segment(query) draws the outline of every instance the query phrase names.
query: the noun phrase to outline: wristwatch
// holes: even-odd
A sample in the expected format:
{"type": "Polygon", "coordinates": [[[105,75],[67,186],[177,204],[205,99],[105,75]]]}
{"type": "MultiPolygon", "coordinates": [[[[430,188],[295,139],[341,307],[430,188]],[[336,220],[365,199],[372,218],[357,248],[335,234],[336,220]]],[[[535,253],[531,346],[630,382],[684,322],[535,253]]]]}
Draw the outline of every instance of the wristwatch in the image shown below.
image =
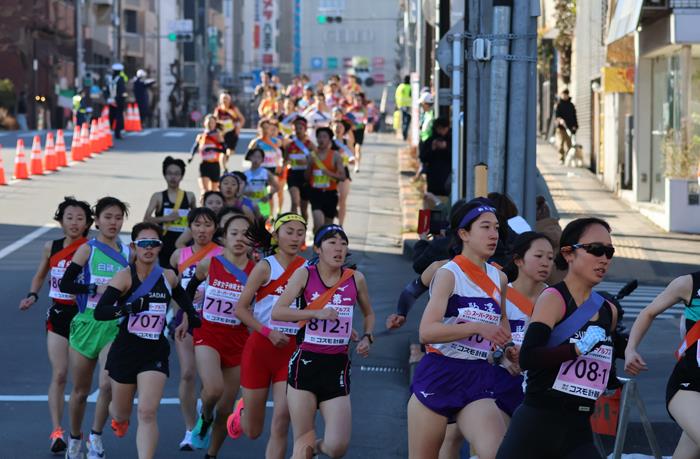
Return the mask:
{"type": "Polygon", "coordinates": [[[373,335],[370,333],[365,333],[362,337],[361,339],[367,337],[371,345],[374,341],[373,335]]]}

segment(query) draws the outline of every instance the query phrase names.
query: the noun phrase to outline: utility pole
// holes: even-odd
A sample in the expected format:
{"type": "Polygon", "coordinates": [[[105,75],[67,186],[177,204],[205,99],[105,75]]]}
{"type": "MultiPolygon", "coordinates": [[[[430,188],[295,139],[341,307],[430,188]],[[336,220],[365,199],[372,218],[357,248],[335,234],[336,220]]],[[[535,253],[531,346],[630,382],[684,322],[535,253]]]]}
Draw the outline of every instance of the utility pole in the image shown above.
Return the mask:
{"type": "Polygon", "coordinates": [[[83,85],[85,73],[84,50],[83,23],[83,14],[84,0],[77,0],[75,6],[75,28],[76,50],[76,79],[75,86],[77,89],[81,89],[83,85]]]}

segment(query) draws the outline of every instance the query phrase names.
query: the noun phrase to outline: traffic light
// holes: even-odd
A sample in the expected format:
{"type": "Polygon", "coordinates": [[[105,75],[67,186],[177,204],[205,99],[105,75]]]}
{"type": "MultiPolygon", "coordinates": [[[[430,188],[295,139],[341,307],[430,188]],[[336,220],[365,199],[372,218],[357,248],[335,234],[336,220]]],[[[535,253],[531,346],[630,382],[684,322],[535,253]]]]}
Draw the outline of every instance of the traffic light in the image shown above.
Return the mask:
{"type": "Polygon", "coordinates": [[[191,32],[172,32],[167,35],[168,40],[172,42],[192,42],[193,40],[193,33],[191,32]]]}
{"type": "Polygon", "coordinates": [[[318,14],[317,19],[318,24],[327,24],[338,23],[338,24],[342,23],[342,17],[340,16],[335,16],[319,15],[318,14]]]}

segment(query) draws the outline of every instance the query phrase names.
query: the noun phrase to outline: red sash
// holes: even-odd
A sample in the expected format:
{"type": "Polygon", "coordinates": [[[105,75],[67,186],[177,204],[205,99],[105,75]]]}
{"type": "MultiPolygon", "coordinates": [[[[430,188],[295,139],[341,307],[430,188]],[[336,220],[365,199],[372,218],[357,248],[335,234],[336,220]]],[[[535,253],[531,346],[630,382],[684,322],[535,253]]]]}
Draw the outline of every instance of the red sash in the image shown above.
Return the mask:
{"type": "Polygon", "coordinates": [[[56,253],[50,257],[49,262],[49,266],[58,266],[58,263],[63,259],[74,254],[80,246],[87,242],[87,238],[82,237],[56,253]]]}
{"type": "Polygon", "coordinates": [[[305,263],[305,258],[298,256],[289,264],[280,277],[273,281],[272,281],[267,285],[259,289],[256,295],[256,301],[260,301],[264,298],[275,292],[280,286],[285,286],[289,279],[295,271],[305,263]]]}
{"type": "Polygon", "coordinates": [[[680,360],[685,352],[689,348],[700,340],[700,321],[697,321],[693,326],[686,334],[684,339],[680,345],[678,350],[674,353],[677,360],[680,360]]]}

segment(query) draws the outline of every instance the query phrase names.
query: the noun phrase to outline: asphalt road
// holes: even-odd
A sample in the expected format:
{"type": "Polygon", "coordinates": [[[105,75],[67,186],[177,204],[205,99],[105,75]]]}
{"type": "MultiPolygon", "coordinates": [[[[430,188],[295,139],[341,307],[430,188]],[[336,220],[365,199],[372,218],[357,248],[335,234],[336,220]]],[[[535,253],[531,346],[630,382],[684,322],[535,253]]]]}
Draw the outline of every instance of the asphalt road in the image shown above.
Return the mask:
{"type": "MultiPolygon", "coordinates": [[[[161,173],[161,161],[168,154],[186,159],[197,131],[174,129],[169,131],[151,130],[128,136],[107,153],[55,173],[26,181],[14,182],[0,190],[0,283],[6,316],[0,323],[0,360],[3,364],[0,381],[0,459],[48,457],[50,425],[46,396],[50,373],[46,352],[44,325],[47,288],[40,293],[41,301],[28,311],[20,312],[16,306],[26,293],[44,242],[61,236],[60,230],[52,225],[51,218],[57,204],[63,196],[72,195],[93,203],[100,197],[111,193],[130,204],[130,215],[124,226],[124,233],[141,220],[151,193],[165,188],[161,173]]],[[[395,143],[388,136],[368,135],[364,170],[354,177],[346,226],[351,239],[352,257],[367,277],[380,332],[385,316],[393,310],[396,296],[412,273],[409,262],[401,256],[400,220],[395,143]]],[[[379,335],[368,359],[354,358],[352,387],[353,429],[349,458],[399,458],[407,456],[406,445],[405,404],[408,397],[408,344],[418,319],[418,314],[412,320],[412,327],[390,335],[379,335]]],[[[184,430],[176,399],[178,375],[177,358],[172,351],[170,376],[165,389],[165,399],[158,414],[161,434],[157,458],[202,458],[203,452],[178,452],[177,447],[184,430]]],[[[264,434],[260,441],[226,440],[219,458],[264,458],[264,434]]],[[[124,439],[118,439],[107,429],[103,437],[107,454],[111,458],[136,458],[135,441],[136,428],[132,428],[124,439]]],[[[16,136],[11,133],[0,133],[5,166],[12,164],[16,136]]],[[[196,162],[188,169],[183,185],[186,190],[197,191],[196,162]]],[[[83,429],[88,432],[95,403],[89,403],[83,429]]],[[[237,155],[229,165],[234,169],[242,167],[242,157],[237,155]]],[[[239,143],[243,149],[253,134],[248,130],[239,143]]],[[[31,142],[31,133],[23,135],[26,144],[31,142]]],[[[64,416],[64,429],[67,425],[67,407],[64,416]]]]}
{"type": "MultiPolygon", "coordinates": [[[[162,190],[161,163],[166,154],[187,159],[196,130],[172,129],[129,134],[110,151],[56,173],[0,187],[0,284],[6,316],[0,323],[0,360],[3,364],[0,381],[0,459],[49,457],[48,449],[50,428],[46,396],[50,373],[45,347],[44,323],[47,289],[40,293],[42,300],[29,311],[20,313],[17,308],[20,299],[25,296],[44,242],[61,236],[51,219],[56,206],[63,196],[72,195],[93,203],[100,197],[111,193],[130,204],[130,216],[124,226],[124,235],[141,220],[151,193],[162,190]]],[[[393,309],[398,292],[413,275],[409,262],[401,254],[401,219],[396,158],[397,143],[389,136],[367,135],[362,173],[353,175],[346,228],[350,236],[352,257],[369,280],[370,292],[378,318],[377,331],[382,331],[384,319],[393,309]]],[[[417,324],[425,299],[421,299],[407,326],[398,332],[380,335],[368,359],[354,358],[352,390],[353,428],[349,458],[407,458],[405,406],[408,396],[409,370],[407,366],[408,342],[415,342],[417,324]]],[[[679,432],[666,413],[664,399],[666,381],[674,362],[672,354],[679,341],[678,320],[658,320],[640,348],[651,370],[638,379],[641,394],[665,455],[672,452],[679,432]]],[[[178,360],[172,352],[170,377],[159,414],[161,437],[157,458],[202,457],[203,453],[180,453],[176,447],[184,432],[177,400],[178,360]]],[[[264,439],[255,442],[243,439],[236,441],[227,440],[219,458],[264,458],[264,439]]],[[[107,432],[104,437],[108,457],[135,458],[135,428],[122,440],[107,432]]],[[[637,312],[659,291],[659,287],[644,287],[622,305],[629,310],[626,321],[629,326],[637,312]]],[[[15,133],[0,132],[1,152],[9,179],[14,156],[15,133]]],[[[648,452],[639,424],[634,422],[625,452],[648,452]]],[[[183,189],[197,191],[197,165],[195,161],[187,170],[183,189]]],[[[243,132],[239,147],[240,154],[254,134],[251,130],[243,132]]],[[[242,168],[242,155],[231,159],[230,169],[242,168]]],[[[94,408],[90,403],[83,429],[88,430],[94,408]]],[[[23,137],[28,151],[33,133],[23,133],[23,137]]],[[[64,429],[67,425],[67,411],[64,415],[64,429]]],[[[611,290],[619,284],[609,284],[611,290]]]]}

